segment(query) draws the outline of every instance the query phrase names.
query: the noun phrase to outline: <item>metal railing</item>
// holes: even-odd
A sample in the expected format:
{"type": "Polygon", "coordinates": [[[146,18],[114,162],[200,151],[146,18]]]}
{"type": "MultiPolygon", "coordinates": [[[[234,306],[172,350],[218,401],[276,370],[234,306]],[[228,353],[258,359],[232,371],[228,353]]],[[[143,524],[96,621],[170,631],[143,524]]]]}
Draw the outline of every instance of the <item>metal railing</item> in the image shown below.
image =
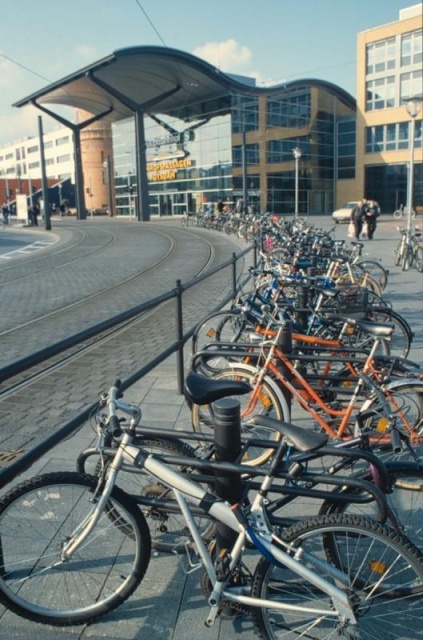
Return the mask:
{"type": "MultiPolygon", "coordinates": [[[[178,385],[178,392],[182,394],[184,377],[184,346],[194,333],[195,325],[187,329],[183,327],[183,296],[185,292],[219,272],[232,265],[232,276],[228,293],[213,310],[219,310],[229,303],[248,281],[251,277],[249,273],[241,281],[241,275],[237,275],[237,263],[248,253],[253,252],[253,265],[257,266],[257,245],[253,244],[237,254],[233,253],[231,258],[212,269],[186,283],[177,280],[175,288],[132,308],[120,313],[97,324],[26,357],[11,363],[0,369],[0,383],[73,347],[127,320],[140,315],[170,300],[175,299],[176,305],[176,332],[175,339],[171,344],[129,377],[122,381],[122,392],[163,362],[172,354],[176,353],[176,373],[178,385]]],[[[15,461],[0,471],[0,489],[29,467],[42,456],[74,432],[85,423],[96,406],[95,402],[61,426],[56,432],[23,454],[15,461]]]]}

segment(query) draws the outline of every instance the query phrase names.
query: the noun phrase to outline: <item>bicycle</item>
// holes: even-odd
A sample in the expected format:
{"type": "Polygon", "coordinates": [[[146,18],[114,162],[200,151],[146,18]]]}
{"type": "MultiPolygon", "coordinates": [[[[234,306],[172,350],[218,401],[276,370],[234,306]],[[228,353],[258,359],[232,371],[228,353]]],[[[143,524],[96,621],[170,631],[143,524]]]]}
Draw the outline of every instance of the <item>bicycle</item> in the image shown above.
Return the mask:
{"type": "MultiPolygon", "coordinates": [[[[405,217],[407,217],[408,213],[408,207],[403,207],[405,206],[401,203],[398,209],[397,209],[393,212],[393,216],[395,219],[399,219],[405,217]]],[[[413,207],[411,209],[411,218],[415,218],[416,214],[416,212],[413,207]]]]}
{"type": "MultiPolygon", "coordinates": [[[[343,347],[334,354],[326,351],[323,355],[302,355],[296,351],[291,354],[283,351],[279,346],[286,323],[282,319],[275,335],[261,343],[255,353],[252,344],[211,343],[193,357],[192,368],[202,367],[207,358],[226,357],[226,367],[211,374],[214,379],[241,380],[250,385],[251,391],[246,401],[242,405],[243,429],[251,432],[253,428],[249,421],[255,413],[286,421],[290,421],[290,411],[286,397],[287,392],[307,414],[312,417],[316,425],[335,439],[349,438],[356,433],[355,412],[369,412],[366,426],[372,433],[374,446],[384,445],[390,438],[385,428],[394,420],[417,449],[421,446],[423,434],[423,382],[416,373],[414,378],[405,377],[390,381],[378,367],[375,357],[380,341],[389,338],[391,327],[374,327],[375,340],[369,353],[360,361],[343,347]],[[323,359],[323,369],[310,377],[302,363],[323,359]],[[326,363],[340,363],[343,368],[332,376],[326,363]],[[340,395],[344,393],[347,397],[344,401],[340,395]],[[358,403],[361,396],[361,407],[358,403]]],[[[213,422],[213,412],[210,406],[193,405],[192,410],[192,422],[194,431],[199,432],[209,429],[213,422]]],[[[258,460],[250,459],[251,464],[261,464],[271,451],[262,453],[258,460]]],[[[351,320],[344,318],[346,325],[351,324],[351,320]]],[[[368,332],[373,330],[369,325],[368,332]]]]}
{"type": "Polygon", "coordinates": [[[14,612],[33,621],[61,626],[88,623],[118,606],[133,593],[142,580],[148,565],[150,553],[150,535],[144,517],[130,498],[115,485],[123,463],[142,470],[172,489],[193,540],[193,545],[187,548],[188,572],[202,569],[201,583],[207,594],[210,611],[205,621],[206,626],[212,626],[223,606],[229,604],[239,611],[252,611],[257,629],[264,640],[279,640],[291,632],[297,637],[326,638],[379,637],[382,628],[385,638],[415,637],[423,593],[423,556],[407,539],[387,527],[357,516],[318,516],[289,528],[275,531],[267,524],[266,501],[288,445],[294,444],[305,454],[323,445],[321,434],[307,434],[307,438],[289,425],[280,425],[282,440],[249,509],[226,502],[132,443],[137,419],[137,406],[128,428],[122,427],[115,412],[119,384],[115,383],[107,394],[108,429],[111,436],[122,434],[109,470],[99,479],[73,472],[52,473],[32,479],[14,488],[0,502],[0,600],[14,612]],[[223,549],[205,545],[192,515],[192,508],[199,509],[231,532],[231,547],[223,549]],[[31,545],[21,543],[29,530],[31,534],[31,545]],[[258,561],[252,571],[248,567],[254,559],[258,561]],[[243,558],[248,547],[248,563],[243,558]]]}

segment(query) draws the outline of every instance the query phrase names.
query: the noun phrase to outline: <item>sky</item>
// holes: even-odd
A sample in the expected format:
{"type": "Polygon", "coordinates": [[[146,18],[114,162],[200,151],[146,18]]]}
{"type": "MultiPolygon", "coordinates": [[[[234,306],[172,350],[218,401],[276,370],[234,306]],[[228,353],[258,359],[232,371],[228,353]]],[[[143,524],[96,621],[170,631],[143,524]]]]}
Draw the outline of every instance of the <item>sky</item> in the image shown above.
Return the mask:
{"type": "MultiPolygon", "coordinates": [[[[418,0],[0,0],[0,146],[25,137],[38,135],[38,117],[42,113],[31,107],[16,109],[12,104],[121,48],[146,45],[166,46],[194,54],[226,72],[255,77],[259,86],[263,86],[307,78],[314,78],[334,83],[355,96],[356,38],[359,32],[398,20],[400,9],[414,5],[418,0]]],[[[48,131],[59,125],[52,119],[43,114],[43,129],[48,131]]]]}

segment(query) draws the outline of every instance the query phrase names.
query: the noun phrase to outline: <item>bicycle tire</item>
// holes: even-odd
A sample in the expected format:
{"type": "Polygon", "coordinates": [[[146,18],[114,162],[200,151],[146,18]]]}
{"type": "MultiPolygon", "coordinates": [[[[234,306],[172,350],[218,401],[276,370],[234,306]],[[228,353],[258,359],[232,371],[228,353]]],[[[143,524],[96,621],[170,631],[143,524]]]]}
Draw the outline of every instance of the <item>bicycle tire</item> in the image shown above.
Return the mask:
{"type": "Polygon", "coordinates": [[[327,610],[327,615],[317,611],[293,611],[259,607],[253,609],[256,628],[263,640],[278,640],[303,637],[309,640],[334,640],[338,638],[368,640],[382,637],[386,640],[401,640],[418,637],[421,625],[421,606],[415,596],[420,596],[423,589],[423,558],[421,553],[403,537],[391,530],[372,521],[355,516],[319,516],[307,522],[296,525],[284,532],[283,541],[293,544],[293,550],[298,549],[304,563],[318,571],[319,575],[334,582],[324,564],[328,563],[346,574],[350,586],[343,589],[350,599],[357,621],[357,625],[351,625],[340,613],[339,618],[333,618],[334,604],[331,598],[317,587],[299,578],[296,573],[285,567],[280,567],[263,558],[259,561],[253,577],[252,590],[253,597],[269,601],[327,610]],[[312,564],[308,552],[324,563],[318,568],[312,564]]]}
{"type": "MultiPolygon", "coordinates": [[[[396,416],[396,427],[410,439],[410,444],[416,456],[423,462],[423,382],[418,380],[410,381],[405,380],[395,382],[385,386],[384,395],[390,406],[390,412],[392,416],[396,416]]],[[[386,430],[388,426],[387,418],[380,417],[386,415],[380,407],[378,398],[372,397],[363,404],[361,411],[366,414],[372,413],[367,419],[364,426],[377,439],[379,435],[382,443],[386,441],[386,430]]],[[[412,456],[407,447],[395,454],[389,444],[383,448],[383,457],[386,459],[395,457],[404,460],[410,460],[412,456]]]]}
{"type": "Polygon", "coordinates": [[[386,288],[388,280],[388,272],[380,263],[375,260],[365,259],[357,262],[356,265],[369,273],[373,280],[377,282],[382,291],[386,288]]]}
{"type": "MultiPolygon", "coordinates": [[[[282,421],[289,422],[290,418],[289,409],[285,399],[272,380],[265,377],[261,385],[260,390],[253,403],[249,404],[251,395],[236,397],[241,406],[241,432],[243,436],[250,436],[256,439],[274,440],[279,441],[281,437],[279,433],[266,427],[252,424],[248,422],[248,418],[259,414],[273,417],[282,421]]],[[[192,405],[192,426],[194,431],[198,433],[210,432],[213,427],[213,417],[212,408],[208,405],[192,405]]],[[[241,380],[248,383],[253,390],[255,383],[255,368],[247,365],[235,365],[228,369],[220,371],[210,377],[217,379],[231,379],[241,380]]],[[[254,466],[262,464],[270,458],[274,452],[273,448],[266,449],[258,447],[256,448],[250,447],[242,460],[243,464],[254,466]]]]}
{"type": "Polygon", "coordinates": [[[5,606],[19,615],[35,622],[63,626],[88,623],[117,607],[130,596],[140,583],[147,569],[151,553],[150,534],[144,517],[135,504],[121,489],[114,487],[105,509],[94,529],[67,561],[61,558],[62,549],[93,508],[93,496],[98,483],[98,478],[73,472],[58,472],[35,477],[18,485],[0,500],[0,531],[1,541],[0,600],[5,606]],[[122,515],[125,527],[112,525],[107,513],[109,508],[122,515]]]}
{"type": "MultiPolygon", "coordinates": [[[[392,490],[386,497],[394,522],[388,522],[392,528],[399,527],[402,534],[406,536],[414,545],[422,551],[423,543],[423,466],[405,463],[391,463],[387,461],[386,466],[389,478],[389,484],[392,490]]],[[[372,518],[377,505],[372,502],[359,503],[355,502],[341,502],[335,498],[335,494],[345,492],[345,487],[334,491],[334,500],[327,499],[323,502],[319,511],[319,515],[341,514],[354,514],[372,518]]],[[[363,479],[372,482],[371,475],[365,474],[363,479]]]]}
{"type": "Polygon", "coordinates": [[[421,274],[423,271],[423,247],[419,246],[416,248],[414,261],[415,263],[416,268],[421,274]]]}
{"type": "Polygon", "coordinates": [[[395,250],[394,251],[394,266],[400,266],[400,265],[402,261],[403,249],[404,244],[402,240],[400,240],[395,250]]]}
{"type": "Polygon", "coordinates": [[[390,341],[389,348],[390,355],[406,358],[409,354],[413,338],[413,333],[409,324],[399,313],[392,309],[387,307],[380,307],[378,306],[368,309],[365,315],[365,320],[369,320],[375,322],[393,326],[394,330],[390,341]]]}
{"type": "MultiPolygon", "coordinates": [[[[174,500],[171,489],[142,472],[137,472],[133,466],[128,469],[124,467],[118,478],[119,485],[129,496],[133,498],[141,509],[150,530],[152,548],[162,552],[169,552],[182,553],[190,539],[190,532],[176,502],[174,508],[167,507],[164,502],[174,500]],[[162,502],[165,506],[156,505],[151,506],[142,499],[153,497],[162,502]]],[[[196,458],[195,451],[191,446],[176,439],[170,439],[148,438],[144,436],[136,436],[133,444],[160,457],[160,454],[187,458],[187,469],[190,461],[196,458]]],[[[198,516],[193,517],[204,541],[209,541],[215,533],[215,526],[206,515],[198,516]]],[[[98,459],[93,473],[97,478],[102,470],[102,462],[98,459]]],[[[176,466],[176,470],[183,471],[183,466],[176,466]]],[[[108,516],[113,519],[113,512],[108,516]]],[[[194,474],[190,479],[195,480],[194,474]]]]}
{"type": "Polygon", "coordinates": [[[399,219],[403,217],[404,214],[402,210],[400,209],[398,209],[393,212],[393,216],[395,219],[399,219]]]}
{"type": "MultiPolygon", "coordinates": [[[[194,356],[197,352],[202,351],[207,344],[222,342],[230,342],[247,341],[246,330],[251,330],[252,324],[248,322],[244,313],[238,310],[226,311],[213,312],[203,319],[195,328],[191,343],[191,355],[194,356]]],[[[206,357],[196,360],[195,369],[207,375],[213,374],[217,371],[228,367],[230,358],[219,355],[215,357],[206,357]]]]}
{"type": "Polygon", "coordinates": [[[407,245],[403,256],[402,263],[402,270],[405,271],[409,270],[410,266],[412,265],[413,257],[412,249],[410,245],[407,245]]]}

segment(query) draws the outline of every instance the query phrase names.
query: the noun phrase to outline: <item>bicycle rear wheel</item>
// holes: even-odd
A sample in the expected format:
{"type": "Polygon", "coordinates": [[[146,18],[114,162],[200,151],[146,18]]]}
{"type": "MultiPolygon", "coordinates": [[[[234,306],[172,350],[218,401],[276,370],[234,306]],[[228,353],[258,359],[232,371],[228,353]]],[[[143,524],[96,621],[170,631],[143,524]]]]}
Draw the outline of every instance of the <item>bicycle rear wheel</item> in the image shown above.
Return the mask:
{"type": "Polygon", "coordinates": [[[257,628],[262,638],[270,640],[285,640],[289,638],[306,638],[310,640],[333,640],[341,638],[347,639],[374,640],[379,637],[388,640],[411,639],[419,636],[421,628],[423,580],[423,558],[420,552],[404,538],[391,530],[369,520],[354,516],[329,516],[316,518],[291,528],[284,533],[283,539],[304,554],[301,562],[317,571],[319,575],[333,583],[335,579],[330,576],[330,566],[342,571],[348,580],[348,586],[343,589],[348,597],[357,620],[356,626],[351,624],[341,615],[334,617],[334,605],[330,597],[317,587],[301,579],[291,570],[271,563],[263,558],[259,561],[253,578],[252,593],[257,598],[302,608],[295,610],[279,610],[274,607],[258,608],[253,611],[257,628]]]}
{"type": "Polygon", "coordinates": [[[72,555],[65,559],[62,555],[63,548],[90,517],[94,508],[94,496],[98,481],[96,477],[70,472],[59,472],[36,477],[19,485],[0,500],[0,601],[15,613],[35,622],[63,626],[87,623],[118,606],[133,593],[145,574],[149,561],[151,549],[149,531],[144,517],[135,504],[124,492],[115,487],[99,520],[91,532],[72,555]],[[125,526],[119,526],[119,516],[125,526]]]}
{"type": "MultiPolygon", "coordinates": [[[[241,406],[241,432],[243,437],[248,436],[255,439],[273,440],[277,441],[281,438],[279,433],[266,427],[253,424],[250,419],[257,414],[273,417],[286,422],[290,420],[288,407],[281,393],[276,391],[276,385],[269,380],[264,379],[259,388],[255,389],[256,385],[256,378],[254,368],[231,367],[230,369],[220,371],[212,376],[215,379],[222,380],[226,379],[243,381],[250,385],[252,390],[248,396],[236,396],[241,406]]],[[[214,422],[213,409],[211,405],[192,405],[192,424],[194,432],[203,432],[210,433],[213,428],[214,422]]],[[[243,459],[242,463],[254,466],[264,463],[274,452],[273,448],[268,449],[250,446],[243,459]]]]}

